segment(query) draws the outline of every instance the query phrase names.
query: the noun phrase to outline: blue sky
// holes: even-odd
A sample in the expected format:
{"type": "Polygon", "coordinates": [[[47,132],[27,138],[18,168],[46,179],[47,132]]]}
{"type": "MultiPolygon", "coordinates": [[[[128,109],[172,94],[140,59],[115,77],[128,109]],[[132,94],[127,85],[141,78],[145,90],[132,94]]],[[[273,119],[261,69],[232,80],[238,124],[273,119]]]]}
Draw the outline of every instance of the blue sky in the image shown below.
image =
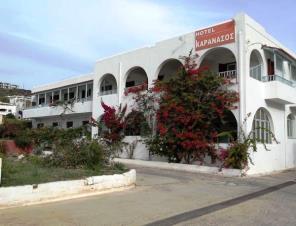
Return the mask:
{"type": "Polygon", "coordinates": [[[252,0],[163,0],[84,0],[1,0],[0,8],[0,81],[10,82],[29,89],[34,86],[53,82],[91,72],[94,66],[94,62],[98,59],[124,51],[144,46],[163,39],[231,18],[238,12],[245,12],[260,23],[275,37],[289,48],[296,52],[296,0],[283,0],[279,1],[263,0],[258,1],[252,0]]]}

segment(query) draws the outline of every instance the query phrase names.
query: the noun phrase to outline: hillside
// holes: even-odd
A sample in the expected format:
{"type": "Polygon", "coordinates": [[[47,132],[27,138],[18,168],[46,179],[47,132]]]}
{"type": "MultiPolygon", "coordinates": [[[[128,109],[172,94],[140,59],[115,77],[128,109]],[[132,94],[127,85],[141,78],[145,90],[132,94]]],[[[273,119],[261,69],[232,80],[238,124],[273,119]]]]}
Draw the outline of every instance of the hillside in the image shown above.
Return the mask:
{"type": "Polygon", "coordinates": [[[27,95],[31,94],[31,91],[30,90],[20,89],[8,89],[0,88],[0,97],[10,96],[15,95],[27,95]]]}

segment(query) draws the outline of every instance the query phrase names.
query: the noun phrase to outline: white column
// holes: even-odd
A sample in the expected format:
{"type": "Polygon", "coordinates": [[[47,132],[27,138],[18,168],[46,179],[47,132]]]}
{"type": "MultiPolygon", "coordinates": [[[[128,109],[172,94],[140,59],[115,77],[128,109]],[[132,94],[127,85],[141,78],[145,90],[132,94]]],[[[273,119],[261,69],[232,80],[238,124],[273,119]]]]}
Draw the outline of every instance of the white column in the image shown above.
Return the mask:
{"type": "Polygon", "coordinates": [[[122,78],[123,80],[122,75],[122,62],[119,62],[119,69],[118,84],[117,88],[118,100],[118,105],[120,105],[121,99],[121,97],[124,93],[124,91],[122,87],[122,78]]]}
{"type": "Polygon", "coordinates": [[[86,89],[85,94],[85,98],[88,99],[88,83],[86,83],[86,89]]]}
{"type": "Polygon", "coordinates": [[[276,80],[275,76],[276,76],[277,73],[276,72],[277,67],[275,66],[277,65],[276,62],[276,55],[274,50],[273,49],[274,61],[274,78],[272,79],[276,80]]]}
{"type": "Polygon", "coordinates": [[[60,88],[59,97],[59,101],[63,100],[62,99],[62,90],[60,88]]]}
{"type": "Polygon", "coordinates": [[[78,94],[79,94],[78,91],[78,84],[76,87],[76,101],[74,102],[78,102],[78,97],[79,99],[78,94]]]}

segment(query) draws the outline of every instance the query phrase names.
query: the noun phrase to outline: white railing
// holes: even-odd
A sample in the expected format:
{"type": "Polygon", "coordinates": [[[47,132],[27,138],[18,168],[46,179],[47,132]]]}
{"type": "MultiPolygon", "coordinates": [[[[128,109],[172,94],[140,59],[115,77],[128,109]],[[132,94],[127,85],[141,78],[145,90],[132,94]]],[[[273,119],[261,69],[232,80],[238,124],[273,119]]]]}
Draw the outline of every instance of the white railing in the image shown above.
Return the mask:
{"type": "Polygon", "coordinates": [[[262,70],[262,66],[260,63],[259,65],[255,65],[257,66],[250,67],[250,76],[258,80],[261,80],[262,70]]]}
{"type": "Polygon", "coordinates": [[[99,96],[108,95],[112,94],[116,94],[117,93],[117,89],[115,89],[111,90],[103,91],[99,92],[99,96]]]}
{"type": "Polygon", "coordinates": [[[262,81],[265,82],[278,81],[288,85],[292,87],[296,87],[296,83],[290,80],[288,80],[282,77],[283,76],[273,75],[270,75],[262,77],[262,81]]]}
{"type": "Polygon", "coordinates": [[[228,71],[218,72],[218,75],[221,77],[228,79],[235,79],[237,83],[237,75],[236,70],[230,70],[228,71]]]}

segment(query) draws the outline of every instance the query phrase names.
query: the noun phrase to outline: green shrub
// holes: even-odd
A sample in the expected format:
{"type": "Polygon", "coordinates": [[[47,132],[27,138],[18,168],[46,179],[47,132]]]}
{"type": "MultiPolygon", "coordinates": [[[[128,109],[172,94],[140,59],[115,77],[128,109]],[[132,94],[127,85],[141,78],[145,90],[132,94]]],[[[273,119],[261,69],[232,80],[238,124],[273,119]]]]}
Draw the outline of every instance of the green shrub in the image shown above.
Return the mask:
{"type": "Polygon", "coordinates": [[[31,141],[30,137],[26,136],[25,134],[21,134],[21,135],[15,137],[14,140],[16,144],[17,147],[22,148],[26,148],[31,146],[32,145],[32,141],[31,141]]]}
{"type": "Polygon", "coordinates": [[[45,164],[51,166],[69,168],[89,168],[93,169],[99,166],[104,165],[105,159],[104,148],[95,140],[91,141],[84,139],[79,140],[81,141],[73,141],[71,145],[61,145],[57,146],[52,155],[45,157],[45,164]]]}

